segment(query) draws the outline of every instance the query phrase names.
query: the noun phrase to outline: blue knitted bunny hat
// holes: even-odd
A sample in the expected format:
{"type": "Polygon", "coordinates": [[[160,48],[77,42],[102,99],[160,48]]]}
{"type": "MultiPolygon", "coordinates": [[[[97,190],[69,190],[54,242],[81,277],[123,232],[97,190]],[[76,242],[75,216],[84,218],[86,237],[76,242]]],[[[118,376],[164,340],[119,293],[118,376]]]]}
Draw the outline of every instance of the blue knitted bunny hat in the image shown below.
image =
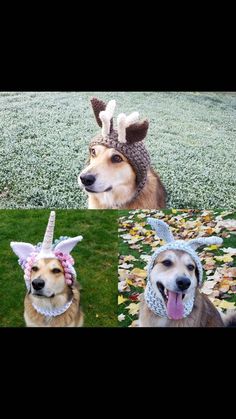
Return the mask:
{"type": "Polygon", "coordinates": [[[165,240],[166,244],[158,248],[153,254],[148,267],[148,282],[150,279],[150,275],[154,265],[156,259],[158,255],[166,250],[180,250],[184,251],[190,255],[196,264],[199,272],[199,285],[201,285],[203,276],[203,270],[201,262],[199,257],[195,250],[202,246],[206,246],[215,244],[220,246],[223,242],[222,238],[214,236],[208,237],[201,237],[187,241],[183,240],[175,240],[173,235],[168,225],[164,221],[153,218],[148,218],[147,220],[160,239],[165,240]]]}

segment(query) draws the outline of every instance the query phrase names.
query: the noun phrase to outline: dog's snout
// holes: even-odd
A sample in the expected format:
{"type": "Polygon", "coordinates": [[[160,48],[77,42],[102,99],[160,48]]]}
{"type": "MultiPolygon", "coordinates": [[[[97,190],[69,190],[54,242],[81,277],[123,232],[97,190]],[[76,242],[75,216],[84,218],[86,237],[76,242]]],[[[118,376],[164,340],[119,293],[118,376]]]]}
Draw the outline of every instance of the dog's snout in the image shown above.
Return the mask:
{"type": "Polygon", "coordinates": [[[95,180],[96,180],[95,176],[94,176],[90,174],[82,174],[84,175],[80,175],[81,183],[82,181],[83,185],[88,186],[92,186],[90,185],[94,184],[95,180]]]}
{"type": "Polygon", "coordinates": [[[45,281],[40,278],[37,278],[32,281],[32,285],[35,290],[42,290],[40,289],[44,288],[45,284],[45,281]]]}
{"type": "Polygon", "coordinates": [[[190,279],[184,276],[183,277],[179,277],[176,279],[176,283],[179,289],[179,290],[183,291],[187,289],[188,289],[191,283],[190,279]]]}

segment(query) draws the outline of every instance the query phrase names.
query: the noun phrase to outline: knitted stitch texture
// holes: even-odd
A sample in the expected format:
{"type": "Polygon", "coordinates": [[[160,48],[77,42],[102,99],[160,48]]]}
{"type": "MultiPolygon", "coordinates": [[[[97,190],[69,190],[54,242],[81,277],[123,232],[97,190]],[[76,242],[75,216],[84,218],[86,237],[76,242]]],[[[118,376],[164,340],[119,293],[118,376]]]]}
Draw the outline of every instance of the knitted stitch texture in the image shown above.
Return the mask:
{"type": "Polygon", "coordinates": [[[102,101],[97,98],[92,98],[91,103],[97,123],[102,129],[102,133],[94,137],[91,141],[90,148],[97,144],[103,145],[109,148],[113,148],[123,154],[128,160],[135,172],[136,176],[136,184],[137,188],[134,196],[130,198],[130,202],[137,197],[145,185],[147,178],[147,172],[150,165],[150,157],[143,141],[147,133],[149,124],[147,120],[138,121],[139,114],[136,111],[127,117],[125,114],[120,114],[117,119],[118,124],[117,129],[114,129],[113,116],[115,105],[115,101],[110,101],[107,105],[102,101]]]}

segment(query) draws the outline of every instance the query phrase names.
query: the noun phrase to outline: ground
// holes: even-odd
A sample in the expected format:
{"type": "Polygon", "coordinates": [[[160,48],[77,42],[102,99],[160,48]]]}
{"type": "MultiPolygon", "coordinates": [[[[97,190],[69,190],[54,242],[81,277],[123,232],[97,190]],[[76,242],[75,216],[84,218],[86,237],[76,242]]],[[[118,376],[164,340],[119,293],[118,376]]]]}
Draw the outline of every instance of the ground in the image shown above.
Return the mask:
{"type": "MultiPolygon", "coordinates": [[[[84,238],[72,251],[79,282],[82,286],[81,297],[81,303],[85,316],[85,327],[112,327],[117,326],[117,254],[118,250],[117,237],[117,213],[112,211],[62,210],[56,210],[56,222],[54,238],[61,236],[67,236],[74,237],[81,234],[84,238]]],[[[0,244],[1,266],[0,293],[0,327],[24,327],[23,312],[23,302],[26,289],[22,270],[18,264],[17,257],[10,247],[10,241],[21,241],[36,244],[42,241],[50,211],[46,210],[0,210],[0,244]]]]}
{"type": "Polygon", "coordinates": [[[216,210],[205,211],[201,210],[179,210],[174,209],[167,211],[151,211],[147,210],[121,211],[119,222],[119,266],[118,270],[119,278],[118,288],[119,292],[118,299],[118,319],[121,327],[136,326],[140,304],[139,299],[145,288],[147,275],[147,265],[155,249],[164,244],[158,237],[147,222],[147,217],[151,216],[165,221],[172,227],[175,238],[187,240],[201,236],[206,237],[214,235],[223,238],[223,244],[219,246],[213,245],[209,247],[202,248],[197,251],[202,262],[204,273],[204,280],[201,291],[207,295],[220,312],[232,309],[236,314],[236,212],[216,210]]]}
{"type": "Polygon", "coordinates": [[[158,171],[168,193],[168,208],[234,208],[236,199],[236,143],[235,139],[236,127],[236,96],[232,93],[204,92],[47,92],[0,92],[0,208],[87,208],[87,198],[84,192],[80,190],[77,184],[77,176],[87,162],[89,140],[100,130],[95,122],[89,100],[94,95],[106,101],[115,97],[117,104],[116,116],[121,112],[139,111],[141,118],[148,118],[150,126],[145,142],[150,153],[153,167],[158,171]]]}

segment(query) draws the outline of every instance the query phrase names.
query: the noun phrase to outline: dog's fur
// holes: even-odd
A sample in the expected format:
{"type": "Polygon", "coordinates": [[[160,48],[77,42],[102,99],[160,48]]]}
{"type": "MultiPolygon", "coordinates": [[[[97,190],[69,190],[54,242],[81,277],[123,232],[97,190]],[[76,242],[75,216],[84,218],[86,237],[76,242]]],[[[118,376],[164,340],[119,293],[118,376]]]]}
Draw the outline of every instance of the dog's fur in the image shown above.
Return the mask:
{"type": "Polygon", "coordinates": [[[24,305],[24,318],[27,326],[32,327],[79,327],[83,325],[83,313],[80,306],[80,287],[78,283],[75,283],[72,287],[66,284],[62,266],[59,260],[55,258],[49,258],[47,259],[41,259],[33,265],[31,273],[31,281],[30,292],[25,296],[24,305]],[[43,315],[38,313],[34,308],[32,304],[33,303],[38,307],[42,309],[49,309],[49,310],[61,307],[73,298],[73,300],[68,310],[64,313],[50,319],[43,315]],[[32,285],[32,281],[37,278],[43,279],[45,282],[45,287],[39,291],[35,291],[32,285]],[[54,273],[53,269],[57,269],[61,271],[54,273]]]}
{"type": "Polygon", "coordinates": [[[160,282],[167,290],[176,291],[176,278],[183,275],[187,276],[191,282],[189,287],[185,292],[184,290],[185,296],[183,302],[195,295],[195,300],[192,312],[185,318],[178,320],[174,320],[157,316],[154,312],[150,310],[146,303],[143,294],[141,297],[140,311],[138,323],[138,327],[220,327],[231,325],[236,325],[236,317],[234,313],[234,321],[232,316],[227,320],[222,319],[221,315],[206,295],[199,292],[198,285],[198,271],[195,263],[187,253],[179,250],[166,250],[158,255],[154,264],[150,277],[151,283],[157,294],[159,296],[164,300],[156,282],[160,282]],[[163,265],[163,261],[167,259],[172,261],[172,265],[168,267],[163,265]],[[190,271],[188,268],[189,263],[194,266],[194,270],[190,271]]]}
{"type": "Polygon", "coordinates": [[[166,191],[159,177],[152,168],[148,169],[147,180],[145,186],[136,198],[132,199],[136,191],[136,175],[131,165],[126,157],[116,150],[112,148],[108,148],[103,145],[95,145],[90,151],[90,159],[89,164],[80,174],[78,178],[79,185],[85,189],[89,197],[88,209],[110,209],[114,208],[121,209],[157,209],[164,208],[166,204],[166,191]],[[95,183],[89,188],[84,187],[80,179],[80,175],[89,174],[96,177],[95,183]],[[118,155],[123,160],[114,164],[111,159],[113,155],[118,155]]]}

